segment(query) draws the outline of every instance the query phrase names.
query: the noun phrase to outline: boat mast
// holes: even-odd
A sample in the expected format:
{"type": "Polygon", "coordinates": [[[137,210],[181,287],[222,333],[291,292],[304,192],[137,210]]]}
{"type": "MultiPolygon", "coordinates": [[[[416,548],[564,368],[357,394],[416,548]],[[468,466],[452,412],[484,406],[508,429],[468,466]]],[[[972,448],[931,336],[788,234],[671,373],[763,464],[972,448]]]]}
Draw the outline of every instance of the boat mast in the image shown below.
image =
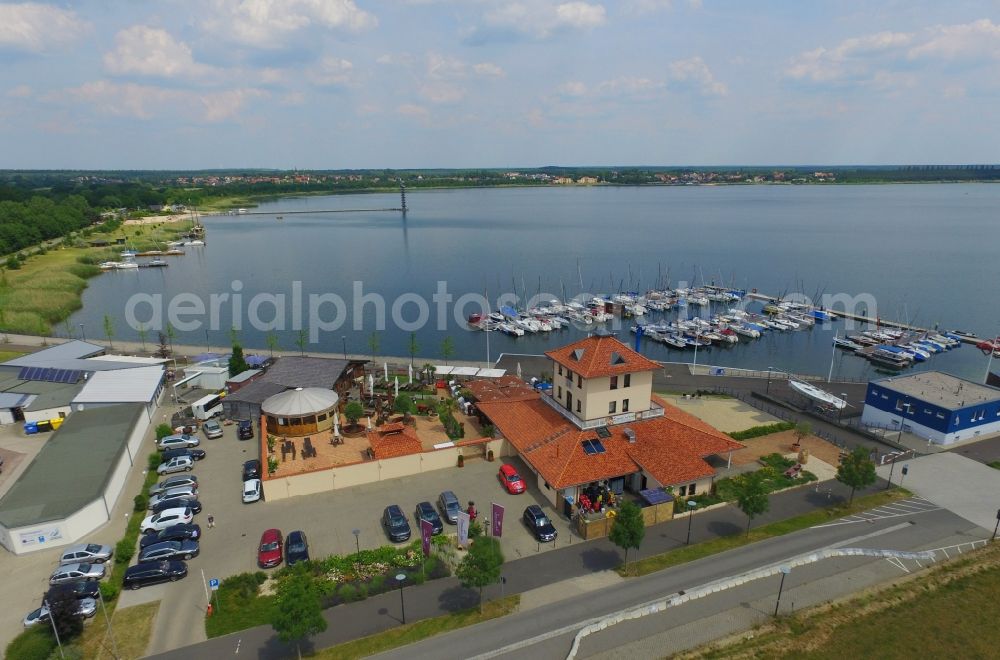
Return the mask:
{"type": "Polygon", "coordinates": [[[839,329],[835,334],[835,338],[833,344],[830,366],[828,374],[827,383],[831,383],[834,365],[837,349],[837,340],[839,337],[839,329]]]}

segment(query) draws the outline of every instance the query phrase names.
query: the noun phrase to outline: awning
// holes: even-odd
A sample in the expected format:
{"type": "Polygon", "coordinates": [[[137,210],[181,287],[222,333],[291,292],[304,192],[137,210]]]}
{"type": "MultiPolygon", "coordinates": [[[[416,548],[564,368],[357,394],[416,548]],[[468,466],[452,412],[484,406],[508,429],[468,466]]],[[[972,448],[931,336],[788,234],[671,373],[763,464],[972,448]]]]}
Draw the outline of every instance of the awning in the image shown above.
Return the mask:
{"type": "Polygon", "coordinates": [[[504,369],[488,368],[490,369],[480,369],[476,375],[480,378],[500,378],[506,374],[506,370],[504,369]]]}
{"type": "Polygon", "coordinates": [[[450,374],[453,376],[458,376],[469,377],[476,376],[480,370],[476,367],[454,367],[450,374]]]}
{"type": "Polygon", "coordinates": [[[445,366],[439,365],[435,367],[435,376],[443,376],[452,374],[455,367],[451,366],[445,366]]]}

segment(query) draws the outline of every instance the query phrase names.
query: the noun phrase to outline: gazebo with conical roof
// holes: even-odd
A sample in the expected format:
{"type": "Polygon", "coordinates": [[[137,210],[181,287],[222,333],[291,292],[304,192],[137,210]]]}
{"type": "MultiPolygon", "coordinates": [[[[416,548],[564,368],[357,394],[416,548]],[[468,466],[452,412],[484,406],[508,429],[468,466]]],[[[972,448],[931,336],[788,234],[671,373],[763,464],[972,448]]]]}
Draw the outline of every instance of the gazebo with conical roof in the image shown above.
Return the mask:
{"type": "Polygon", "coordinates": [[[262,413],[266,421],[267,433],[278,436],[304,436],[327,430],[333,427],[339,397],[336,392],[322,388],[296,388],[271,396],[261,404],[262,413]]]}

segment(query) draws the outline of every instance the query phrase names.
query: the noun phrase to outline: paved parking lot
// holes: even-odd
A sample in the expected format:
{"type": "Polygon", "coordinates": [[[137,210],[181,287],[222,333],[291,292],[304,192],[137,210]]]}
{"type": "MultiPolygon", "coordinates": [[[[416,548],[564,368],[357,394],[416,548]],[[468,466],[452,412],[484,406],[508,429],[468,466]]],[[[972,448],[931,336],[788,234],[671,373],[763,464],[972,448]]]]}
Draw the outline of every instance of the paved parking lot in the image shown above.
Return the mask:
{"type": "MultiPolygon", "coordinates": [[[[418,536],[412,514],[418,501],[435,501],[441,490],[452,489],[463,504],[473,499],[482,518],[487,516],[491,501],[505,506],[505,531],[501,541],[508,561],[553,548],[553,544],[539,546],[520,521],[525,506],[537,502],[553,515],[543,496],[533,487],[521,496],[508,495],[495,477],[501,461],[470,460],[461,468],[454,468],[308,496],[244,505],[241,500],[241,469],[243,461],[259,457],[258,441],[237,441],[234,426],[226,426],[223,439],[201,441],[207,455],[192,471],[199,477],[200,498],[205,509],[194,520],[204,528],[200,556],[189,562],[189,576],[185,580],[121,594],[121,607],[162,599],[149,650],[151,654],[205,640],[203,620],[207,600],[203,578],[223,578],[242,572],[256,570],[256,547],[263,530],[277,526],[285,535],[294,530],[306,531],[312,557],[355,553],[353,529],[361,530],[357,541],[363,550],[389,544],[379,519],[386,504],[399,504],[410,517],[415,540],[418,536]],[[207,530],[207,514],[215,516],[216,527],[207,530]]],[[[568,520],[555,518],[559,536],[557,546],[580,541],[569,534],[568,520]]],[[[530,484],[532,480],[519,459],[511,460],[530,484]]],[[[446,525],[445,533],[455,534],[455,526],[446,525]]]]}

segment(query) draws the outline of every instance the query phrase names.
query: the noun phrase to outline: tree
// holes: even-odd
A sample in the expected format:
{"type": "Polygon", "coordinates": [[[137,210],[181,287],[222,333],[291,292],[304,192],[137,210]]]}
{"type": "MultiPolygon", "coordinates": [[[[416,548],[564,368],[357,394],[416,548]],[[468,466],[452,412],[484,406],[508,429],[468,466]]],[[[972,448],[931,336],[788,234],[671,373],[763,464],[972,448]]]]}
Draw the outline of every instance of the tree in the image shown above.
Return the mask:
{"type": "Polygon", "coordinates": [[[78,601],[71,591],[61,590],[50,595],[47,601],[50,614],[60,640],[64,644],[81,633],[83,629],[83,618],[77,614],[78,601]]]}
{"type": "Polygon", "coordinates": [[[504,560],[500,546],[499,539],[491,536],[480,536],[474,539],[467,553],[456,569],[455,573],[465,588],[479,588],[480,613],[483,609],[483,587],[498,582],[504,560]]]}
{"type": "Polygon", "coordinates": [[[442,357],[446,365],[447,365],[450,359],[455,353],[455,348],[453,339],[449,336],[446,336],[442,342],[441,347],[441,351],[442,357]]]}
{"type": "Polygon", "coordinates": [[[165,333],[169,343],[171,355],[173,351],[173,342],[176,337],[176,332],[172,325],[168,323],[165,328],[165,333]]]}
{"type": "Polygon", "coordinates": [[[282,641],[295,642],[298,655],[301,659],[301,642],[310,636],[325,631],[328,625],[322,614],[322,595],[319,587],[305,563],[300,563],[292,569],[290,574],[283,580],[279,581],[276,590],[275,605],[272,626],[282,641]]]}
{"type": "Polygon", "coordinates": [[[737,504],[740,509],[749,518],[746,533],[748,537],[753,518],[768,511],[769,507],[768,489],[764,481],[764,476],[758,472],[751,472],[735,477],[733,481],[737,488],[737,504]]]}
{"type": "Polygon", "coordinates": [[[632,501],[625,500],[621,505],[612,525],[609,538],[615,545],[623,549],[625,553],[624,564],[627,571],[627,558],[629,549],[638,550],[644,537],[645,527],[640,507],[632,501]]]}
{"type": "Polygon", "coordinates": [[[163,359],[169,359],[171,352],[168,346],[168,342],[167,337],[164,332],[158,332],[158,340],[159,346],[156,353],[157,356],[163,359]]]}
{"type": "Polygon", "coordinates": [[[352,401],[347,404],[344,410],[344,415],[350,423],[352,427],[357,425],[358,420],[364,415],[364,409],[360,402],[352,401]]]}
{"type": "Polygon", "coordinates": [[[393,405],[395,412],[402,414],[404,423],[408,422],[411,414],[415,411],[415,406],[411,397],[404,395],[395,397],[394,403],[393,405]]]}
{"type": "Polygon", "coordinates": [[[801,441],[812,433],[811,424],[808,422],[798,422],[795,426],[793,432],[796,438],[797,444],[801,443],[801,441]]]}
{"type": "Polygon", "coordinates": [[[415,332],[411,332],[409,339],[408,349],[411,360],[410,365],[412,368],[415,355],[419,350],[419,344],[417,343],[416,336],[415,332]]]}
{"type": "Polygon", "coordinates": [[[269,350],[271,359],[274,357],[274,351],[279,348],[279,342],[278,335],[272,330],[267,333],[265,338],[266,344],[269,350]]]}
{"type": "Polygon", "coordinates": [[[300,353],[303,357],[305,353],[305,348],[308,343],[308,335],[306,329],[300,329],[297,335],[294,343],[300,349],[300,353]]]}
{"type": "Polygon", "coordinates": [[[103,318],[103,326],[105,337],[109,343],[109,347],[113,348],[112,340],[115,335],[115,331],[114,322],[111,316],[106,313],[103,318]]]}
{"type": "Polygon", "coordinates": [[[855,448],[847,455],[842,458],[837,470],[836,480],[851,488],[849,503],[852,502],[856,489],[866,487],[874,483],[876,478],[875,466],[869,457],[868,450],[864,447],[860,446],[855,448]]]}
{"type": "Polygon", "coordinates": [[[228,361],[229,376],[232,377],[249,370],[249,364],[246,362],[242,346],[238,343],[234,343],[232,346],[232,353],[228,361]]]}
{"type": "Polygon", "coordinates": [[[229,331],[230,344],[235,344],[239,343],[240,337],[239,331],[236,327],[231,327],[229,331]]]}
{"type": "Polygon", "coordinates": [[[137,329],[138,335],[141,341],[142,351],[145,352],[146,350],[145,341],[148,334],[148,330],[144,324],[140,323],[137,329]]]}
{"type": "Polygon", "coordinates": [[[370,350],[372,357],[373,362],[379,351],[380,345],[380,339],[378,333],[373,331],[368,338],[368,346],[370,350]]]}

